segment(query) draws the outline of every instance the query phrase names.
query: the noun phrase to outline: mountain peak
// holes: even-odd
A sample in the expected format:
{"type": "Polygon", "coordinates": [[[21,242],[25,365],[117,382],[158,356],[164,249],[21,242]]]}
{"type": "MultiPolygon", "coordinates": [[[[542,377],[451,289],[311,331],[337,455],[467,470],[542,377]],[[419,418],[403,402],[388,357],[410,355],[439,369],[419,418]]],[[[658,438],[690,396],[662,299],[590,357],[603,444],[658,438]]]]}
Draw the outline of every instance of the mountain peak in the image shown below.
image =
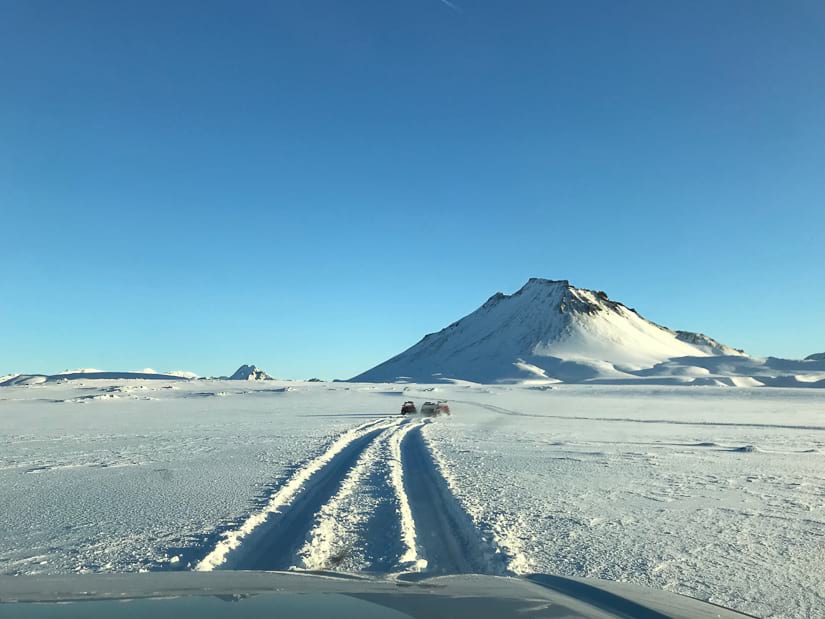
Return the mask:
{"type": "Polygon", "coordinates": [[[576,289],[570,285],[569,280],[553,280],[542,278],[530,278],[522,287],[512,294],[506,294],[502,292],[497,292],[493,295],[482,305],[480,309],[492,307],[501,302],[525,295],[551,293],[567,289],[576,289]]]}
{"type": "Polygon", "coordinates": [[[228,380],[245,380],[249,381],[262,380],[274,380],[266,372],[258,368],[254,365],[241,365],[235,373],[230,376],[228,380]]]}
{"type": "Polygon", "coordinates": [[[528,279],[527,283],[523,286],[521,290],[529,287],[540,286],[558,286],[571,287],[569,280],[555,280],[544,278],[533,277],[528,279]]]}
{"type": "Polygon", "coordinates": [[[611,300],[605,292],[576,287],[567,280],[554,280],[542,278],[530,278],[525,285],[512,295],[501,295],[501,300],[522,295],[533,295],[539,297],[545,297],[540,302],[547,304],[547,309],[555,309],[561,314],[576,313],[595,314],[601,311],[616,310],[619,306],[624,307],[622,304],[611,300]]]}

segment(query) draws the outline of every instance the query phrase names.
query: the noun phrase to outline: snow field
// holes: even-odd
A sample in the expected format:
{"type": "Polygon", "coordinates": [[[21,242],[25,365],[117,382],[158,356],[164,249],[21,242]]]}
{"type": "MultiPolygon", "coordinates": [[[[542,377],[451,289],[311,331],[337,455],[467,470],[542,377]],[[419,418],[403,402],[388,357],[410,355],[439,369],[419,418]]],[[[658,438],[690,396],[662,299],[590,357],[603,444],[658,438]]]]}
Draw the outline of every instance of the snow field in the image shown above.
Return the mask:
{"type": "Polygon", "coordinates": [[[453,409],[460,412],[426,429],[452,488],[480,530],[490,530],[514,572],[541,572],[625,581],[690,595],[762,617],[816,617],[825,606],[825,558],[814,549],[825,548],[825,397],[793,390],[643,389],[565,387],[560,390],[537,392],[524,389],[491,389],[494,395],[455,394],[453,409]]]}
{"type": "Polygon", "coordinates": [[[162,384],[148,381],[130,381],[126,384],[90,383],[0,388],[0,574],[15,574],[128,571],[164,568],[181,569],[201,558],[220,532],[238,527],[247,517],[263,507],[274,491],[287,481],[294,470],[324,451],[342,432],[379,415],[363,416],[363,400],[344,390],[306,398],[299,392],[273,392],[271,386],[191,383],[162,384]],[[80,396],[101,395],[114,386],[152,399],[87,400],[72,402],[80,396]],[[329,417],[331,407],[338,413],[329,417]]]}
{"type": "Polygon", "coordinates": [[[231,384],[217,381],[81,383],[4,387],[0,394],[0,573],[19,574],[176,569],[222,566],[222,548],[244,548],[244,531],[262,532],[261,514],[306,516],[292,565],[300,568],[391,573],[417,569],[429,573],[456,564],[490,573],[498,565],[512,573],[542,572],[626,581],[691,595],[763,617],[816,618],[824,607],[825,541],[825,398],[819,390],[587,386],[393,385],[302,383],[231,384]],[[396,413],[405,399],[449,399],[454,414],[425,424],[400,418],[396,413]],[[317,496],[296,512],[294,501],[315,488],[317,496]],[[446,560],[432,542],[457,542],[446,560]],[[109,393],[126,396],[118,399],[86,398],[109,393]]]}
{"type": "MultiPolygon", "coordinates": [[[[470,517],[480,533],[491,541],[489,545],[491,554],[497,550],[501,554],[498,558],[503,564],[503,569],[493,570],[515,574],[524,574],[535,572],[523,551],[521,543],[513,533],[514,529],[499,517],[493,518],[494,522],[487,522],[484,518],[485,510],[478,498],[467,492],[463,492],[444,456],[438,448],[433,445],[433,441],[427,440],[429,446],[437,467],[443,478],[449,490],[453,495],[461,497],[461,505],[470,517]]],[[[425,432],[425,437],[430,435],[425,432]]]]}

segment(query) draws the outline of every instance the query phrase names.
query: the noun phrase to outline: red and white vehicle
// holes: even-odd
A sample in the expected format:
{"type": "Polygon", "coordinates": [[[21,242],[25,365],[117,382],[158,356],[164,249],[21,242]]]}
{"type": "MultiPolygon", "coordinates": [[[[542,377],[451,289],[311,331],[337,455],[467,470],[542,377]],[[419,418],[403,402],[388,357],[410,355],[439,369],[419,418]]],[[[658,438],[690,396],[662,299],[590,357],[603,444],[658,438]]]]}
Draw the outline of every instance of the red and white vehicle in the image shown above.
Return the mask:
{"type": "Polygon", "coordinates": [[[450,415],[450,409],[446,401],[441,400],[436,402],[425,402],[421,408],[421,414],[430,417],[441,415],[450,415]]]}

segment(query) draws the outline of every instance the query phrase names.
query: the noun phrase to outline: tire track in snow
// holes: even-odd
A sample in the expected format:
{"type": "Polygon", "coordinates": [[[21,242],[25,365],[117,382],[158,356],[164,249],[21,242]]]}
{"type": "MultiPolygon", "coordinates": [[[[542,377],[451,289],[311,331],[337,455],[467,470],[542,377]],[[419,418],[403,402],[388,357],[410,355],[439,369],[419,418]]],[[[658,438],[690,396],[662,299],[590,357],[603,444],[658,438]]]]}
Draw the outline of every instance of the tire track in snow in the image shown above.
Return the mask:
{"type": "Polygon", "coordinates": [[[374,501],[369,497],[358,497],[359,491],[366,483],[366,479],[376,462],[383,442],[380,435],[362,451],[357,461],[342,480],[339,490],[318,512],[303,545],[296,553],[296,565],[303,569],[321,571],[341,568],[349,570],[357,551],[355,547],[357,534],[353,531],[358,529],[364,519],[363,509],[375,509],[374,501]]]}
{"type": "Polygon", "coordinates": [[[223,533],[220,541],[195,567],[195,571],[210,571],[228,564],[235,569],[286,569],[293,556],[294,546],[304,540],[306,530],[301,533],[300,528],[310,529],[315,513],[335,492],[346,473],[354,464],[360,454],[372,440],[388,428],[399,424],[396,419],[380,419],[368,422],[345,432],[334,441],[327,450],[300,469],[272,496],[266,506],[246,519],[238,528],[223,533]]]}
{"type": "Polygon", "coordinates": [[[347,571],[394,572],[419,569],[418,557],[411,514],[403,489],[403,473],[400,466],[400,442],[404,435],[421,422],[407,419],[378,436],[362,453],[355,465],[345,477],[338,492],[319,512],[304,545],[297,554],[301,568],[313,570],[330,570],[343,569],[347,571]]]}
{"type": "Polygon", "coordinates": [[[482,534],[454,495],[421,431],[430,420],[386,419],[366,423],[344,433],[322,454],[297,471],[272,497],[264,509],[252,515],[237,529],[224,533],[221,541],[194,569],[205,572],[220,567],[246,570],[337,569],[342,562],[349,561],[372,571],[379,566],[393,573],[454,574],[461,573],[508,574],[503,556],[490,539],[482,534]]]}
{"type": "Polygon", "coordinates": [[[364,451],[344,479],[337,494],[319,510],[315,523],[298,555],[304,569],[339,569],[342,564],[351,570],[387,571],[398,574],[508,573],[504,557],[487,535],[483,535],[455,497],[437,459],[422,434],[422,428],[431,421],[408,419],[380,434],[364,451]]]}
{"type": "Polygon", "coordinates": [[[583,416],[544,414],[519,412],[494,405],[472,401],[452,400],[454,402],[470,405],[507,416],[566,420],[589,421],[674,425],[727,427],[765,429],[780,429],[810,431],[825,431],[825,426],[756,423],[703,421],[692,421],[661,419],[646,419],[630,418],[583,416]]]}
{"type": "Polygon", "coordinates": [[[422,557],[423,553],[417,539],[416,522],[413,515],[411,502],[406,481],[409,471],[404,464],[403,446],[407,435],[412,431],[420,432],[421,426],[425,423],[420,421],[414,424],[408,424],[402,432],[395,433],[390,442],[390,481],[398,502],[398,513],[400,520],[401,537],[404,550],[399,560],[399,564],[405,571],[418,572],[427,568],[427,560],[422,557]]]}
{"type": "Polygon", "coordinates": [[[450,491],[471,519],[480,536],[486,543],[488,554],[495,555],[495,564],[503,566],[503,573],[514,575],[535,572],[529,559],[525,554],[519,532],[525,529],[521,516],[515,518],[509,517],[506,510],[494,510],[493,518],[487,521],[487,506],[484,495],[463,493],[461,485],[453,475],[447,458],[433,443],[428,435],[424,437],[435,463],[450,491]]]}
{"type": "Polygon", "coordinates": [[[401,458],[404,471],[403,483],[414,523],[414,540],[419,554],[426,561],[424,571],[429,574],[453,574],[462,573],[503,574],[507,573],[501,554],[492,542],[484,538],[453,494],[441,473],[423,436],[420,425],[410,429],[400,446],[401,458]]]}

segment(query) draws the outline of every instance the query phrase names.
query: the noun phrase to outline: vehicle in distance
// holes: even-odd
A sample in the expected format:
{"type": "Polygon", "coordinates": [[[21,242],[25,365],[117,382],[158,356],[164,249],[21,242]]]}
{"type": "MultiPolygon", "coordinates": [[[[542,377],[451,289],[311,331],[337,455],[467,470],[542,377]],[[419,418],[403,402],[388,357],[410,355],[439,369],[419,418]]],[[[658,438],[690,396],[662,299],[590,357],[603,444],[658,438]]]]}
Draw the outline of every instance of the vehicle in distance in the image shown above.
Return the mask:
{"type": "Polygon", "coordinates": [[[441,415],[450,415],[450,409],[446,401],[440,400],[436,402],[426,402],[422,405],[421,410],[422,415],[430,417],[441,415]]]}

